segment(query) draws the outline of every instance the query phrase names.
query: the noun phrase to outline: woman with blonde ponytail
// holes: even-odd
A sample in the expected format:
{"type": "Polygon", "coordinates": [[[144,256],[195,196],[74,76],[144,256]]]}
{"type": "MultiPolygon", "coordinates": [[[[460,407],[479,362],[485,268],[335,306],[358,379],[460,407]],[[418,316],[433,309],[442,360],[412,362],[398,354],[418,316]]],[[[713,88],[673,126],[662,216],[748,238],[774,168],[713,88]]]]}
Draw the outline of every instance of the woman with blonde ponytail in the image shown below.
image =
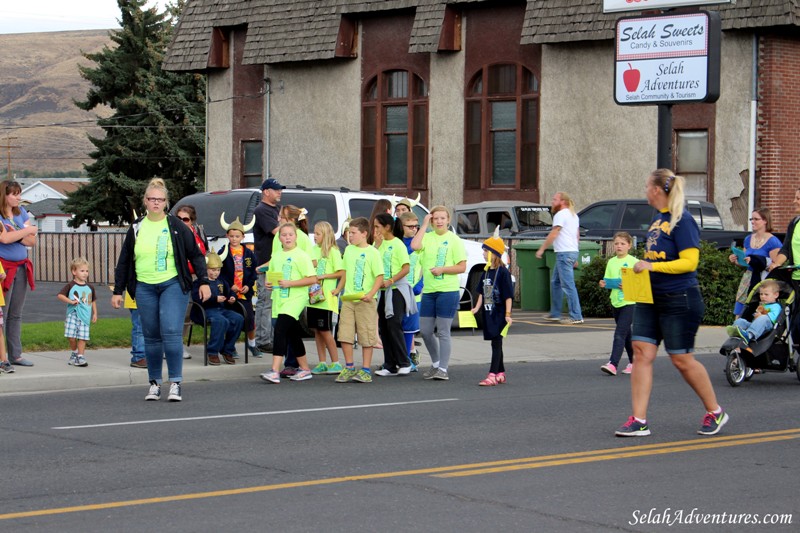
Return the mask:
{"type": "Polygon", "coordinates": [[[653,365],[659,344],[663,341],[671,361],[701,400],[706,411],[698,435],[715,435],[728,420],[728,415],[717,402],[714,390],[705,367],[694,358],[694,341],[705,310],[698,283],[696,270],[699,262],[699,229],[692,215],[684,217],[684,178],[667,169],[657,169],[648,176],[646,191],[648,202],[657,212],[648,232],[644,260],[634,263],[633,272],[650,271],[653,303],[635,303],[632,339],[635,361],[631,375],[632,415],[614,434],[621,437],[650,436],[647,414],[653,378],[653,365]]]}

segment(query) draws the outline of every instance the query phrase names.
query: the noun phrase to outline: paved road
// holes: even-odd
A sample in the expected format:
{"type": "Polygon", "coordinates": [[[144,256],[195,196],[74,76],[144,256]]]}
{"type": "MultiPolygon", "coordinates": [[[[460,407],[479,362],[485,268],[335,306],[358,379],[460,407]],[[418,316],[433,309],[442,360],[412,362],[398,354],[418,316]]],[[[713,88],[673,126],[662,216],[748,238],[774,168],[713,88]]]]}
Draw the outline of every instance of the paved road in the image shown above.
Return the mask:
{"type": "Polygon", "coordinates": [[[485,372],[485,364],[459,367],[460,379],[444,383],[393,377],[373,386],[338,385],[327,379],[269,386],[254,379],[187,383],[184,403],[143,402],[143,386],[4,396],[0,424],[5,452],[0,487],[0,528],[9,531],[231,531],[512,531],[575,532],[630,531],[797,531],[797,439],[800,434],[796,376],[770,373],[734,390],[726,384],[717,357],[704,356],[721,401],[732,417],[723,435],[711,439],[694,435],[701,418],[701,406],[665,358],[658,359],[650,420],[654,435],[645,439],[617,439],[611,435],[628,413],[628,377],[607,378],[585,360],[511,365],[508,385],[485,389],[474,385],[485,372]],[[674,527],[642,522],[651,509],[675,519],[679,513],[792,513],[792,526],[748,526],[715,525],[674,527]]]}

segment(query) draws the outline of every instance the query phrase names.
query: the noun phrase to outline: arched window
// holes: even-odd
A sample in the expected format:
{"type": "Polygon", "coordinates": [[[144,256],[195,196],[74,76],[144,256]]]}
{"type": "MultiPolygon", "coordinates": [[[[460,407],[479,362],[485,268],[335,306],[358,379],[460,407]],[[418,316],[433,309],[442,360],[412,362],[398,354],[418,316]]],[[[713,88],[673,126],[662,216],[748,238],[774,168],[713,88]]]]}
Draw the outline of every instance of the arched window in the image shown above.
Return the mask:
{"type": "Polygon", "coordinates": [[[427,189],[428,88],[424,80],[419,76],[406,70],[387,70],[368,80],[365,85],[362,100],[362,187],[366,189],[427,189]]]}
{"type": "Polygon", "coordinates": [[[466,88],[466,110],[465,189],[506,188],[523,190],[537,188],[537,168],[539,116],[539,81],[532,71],[518,63],[503,63],[486,66],[473,75],[466,88]]]}

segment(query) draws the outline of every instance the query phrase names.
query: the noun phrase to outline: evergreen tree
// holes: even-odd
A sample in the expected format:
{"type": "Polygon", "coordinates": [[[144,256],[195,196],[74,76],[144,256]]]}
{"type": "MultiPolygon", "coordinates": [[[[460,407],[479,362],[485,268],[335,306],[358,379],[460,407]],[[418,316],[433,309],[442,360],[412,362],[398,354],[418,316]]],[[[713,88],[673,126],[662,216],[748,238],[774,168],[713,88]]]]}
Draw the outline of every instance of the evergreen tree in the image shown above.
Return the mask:
{"type": "Polygon", "coordinates": [[[114,45],[94,54],[83,54],[96,65],[89,67],[79,67],[81,76],[91,82],[92,86],[83,101],[75,101],[76,106],[88,111],[104,104],[115,111],[111,117],[98,119],[98,125],[106,132],[103,138],[89,137],[96,149],[90,155],[95,161],[85,166],[90,183],[71,194],[64,203],[64,210],[76,216],[69,224],[76,227],[85,222],[91,224],[101,220],[116,224],[133,221],[133,210],[141,214],[143,209],[141,200],[146,183],[155,176],[165,178],[173,201],[202,188],[204,169],[205,79],[200,74],[166,72],[160,68],[174,28],[173,22],[183,4],[182,0],[159,14],[155,8],[144,9],[147,0],[117,0],[121,13],[121,28],[109,33],[114,45]]]}

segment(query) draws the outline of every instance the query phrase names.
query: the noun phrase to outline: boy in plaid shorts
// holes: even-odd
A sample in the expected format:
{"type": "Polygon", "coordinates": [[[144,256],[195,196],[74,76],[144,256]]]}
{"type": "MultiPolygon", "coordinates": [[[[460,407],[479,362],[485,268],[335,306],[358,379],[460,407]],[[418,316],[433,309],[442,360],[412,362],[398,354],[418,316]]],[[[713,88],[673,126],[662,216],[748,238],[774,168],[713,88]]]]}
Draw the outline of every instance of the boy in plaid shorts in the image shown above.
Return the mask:
{"type": "Polygon", "coordinates": [[[70,263],[70,268],[73,278],[72,282],[66,284],[58,294],[58,299],[67,305],[64,336],[69,339],[71,354],[67,364],[77,366],[88,366],[84,354],[86,342],[89,338],[90,322],[94,324],[97,320],[96,296],[94,287],[87,282],[89,275],[89,262],[83,258],[75,258],[70,263]]]}

